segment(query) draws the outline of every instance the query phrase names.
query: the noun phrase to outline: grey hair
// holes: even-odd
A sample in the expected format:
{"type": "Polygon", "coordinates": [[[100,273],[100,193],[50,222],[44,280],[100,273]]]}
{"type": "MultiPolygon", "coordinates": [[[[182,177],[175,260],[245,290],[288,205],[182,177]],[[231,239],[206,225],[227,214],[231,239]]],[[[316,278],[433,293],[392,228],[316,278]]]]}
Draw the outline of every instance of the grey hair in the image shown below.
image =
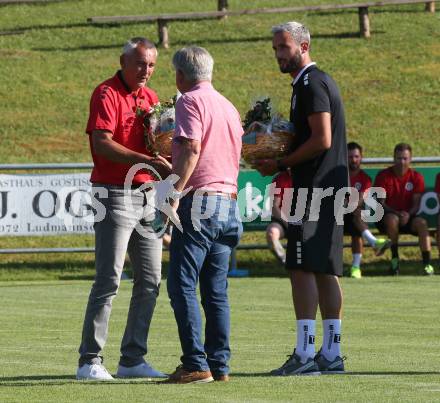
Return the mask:
{"type": "Polygon", "coordinates": [[[173,57],[172,62],[176,70],[181,70],[186,80],[190,82],[205,81],[212,81],[212,73],[214,64],[214,60],[207,50],[201,47],[193,46],[183,48],[176,52],[173,57]]]}
{"type": "Polygon", "coordinates": [[[271,27],[272,35],[281,32],[287,32],[291,35],[295,42],[299,45],[304,42],[308,42],[309,46],[311,41],[309,29],[302,24],[298,22],[293,21],[271,27]]]}
{"type": "Polygon", "coordinates": [[[124,45],[122,51],[122,55],[126,55],[129,54],[140,45],[141,46],[147,49],[154,49],[157,53],[157,49],[154,43],[147,39],[143,37],[134,37],[127,41],[124,45]]]}

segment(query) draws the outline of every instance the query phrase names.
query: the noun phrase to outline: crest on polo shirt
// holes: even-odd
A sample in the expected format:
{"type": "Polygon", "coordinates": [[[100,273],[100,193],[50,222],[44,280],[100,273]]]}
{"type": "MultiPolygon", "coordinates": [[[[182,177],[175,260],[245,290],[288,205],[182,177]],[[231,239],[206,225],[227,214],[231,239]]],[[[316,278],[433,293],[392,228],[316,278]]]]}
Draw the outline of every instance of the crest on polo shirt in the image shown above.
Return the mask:
{"type": "Polygon", "coordinates": [[[309,73],[306,73],[304,76],[303,81],[305,86],[307,86],[309,83],[309,73]]]}
{"type": "Polygon", "coordinates": [[[292,111],[294,111],[296,104],[296,95],[294,95],[292,99],[292,103],[291,107],[292,111]]]}
{"type": "Polygon", "coordinates": [[[412,182],[407,182],[405,185],[405,189],[406,191],[410,191],[413,190],[414,186],[412,182]]]}
{"type": "Polygon", "coordinates": [[[361,182],[355,182],[354,187],[355,187],[357,191],[360,191],[361,190],[362,186],[361,182]]]}

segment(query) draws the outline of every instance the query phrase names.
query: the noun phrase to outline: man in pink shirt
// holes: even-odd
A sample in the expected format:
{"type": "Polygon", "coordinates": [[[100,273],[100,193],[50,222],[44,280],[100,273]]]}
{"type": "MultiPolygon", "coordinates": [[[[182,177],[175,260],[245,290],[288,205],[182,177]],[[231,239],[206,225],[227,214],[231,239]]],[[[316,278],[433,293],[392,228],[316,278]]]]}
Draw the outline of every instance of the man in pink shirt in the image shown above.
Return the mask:
{"type": "Polygon", "coordinates": [[[169,383],[199,383],[228,380],[230,351],[229,342],[230,317],[227,290],[227,278],[229,259],[232,250],[238,243],[242,230],[236,199],[242,131],[239,113],[229,101],[214,89],[211,83],[213,64],[213,59],[205,49],[198,47],[188,47],[180,50],[173,56],[173,63],[176,70],[176,85],[182,95],[176,103],[176,128],[173,143],[173,173],[180,178],[175,184],[176,192],[173,198],[178,200],[181,192],[189,188],[192,190],[174,204],[183,229],[174,228],[170,249],[170,264],[167,284],[168,292],[177,323],[183,354],[181,358],[182,363],[170,377],[169,383]],[[204,345],[202,341],[201,316],[196,293],[197,284],[200,279],[201,300],[206,318],[204,345]]]}

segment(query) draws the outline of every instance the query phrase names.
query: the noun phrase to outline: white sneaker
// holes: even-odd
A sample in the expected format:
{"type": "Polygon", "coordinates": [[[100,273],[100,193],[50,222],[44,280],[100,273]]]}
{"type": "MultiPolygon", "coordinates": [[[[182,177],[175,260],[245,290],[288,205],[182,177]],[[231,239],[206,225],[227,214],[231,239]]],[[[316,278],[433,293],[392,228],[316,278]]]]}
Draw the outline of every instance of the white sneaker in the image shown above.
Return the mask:
{"type": "Polygon", "coordinates": [[[144,362],[140,364],[132,367],[126,367],[119,364],[116,376],[122,378],[167,378],[167,375],[161,372],[156,370],[147,363],[144,362]]]}
{"type": "Polygon", "coordinates": [[[85,364],[78,368],[76,376],[77,380],[90,380],[105,381],[114,379],[102,364],[85,364]]]}

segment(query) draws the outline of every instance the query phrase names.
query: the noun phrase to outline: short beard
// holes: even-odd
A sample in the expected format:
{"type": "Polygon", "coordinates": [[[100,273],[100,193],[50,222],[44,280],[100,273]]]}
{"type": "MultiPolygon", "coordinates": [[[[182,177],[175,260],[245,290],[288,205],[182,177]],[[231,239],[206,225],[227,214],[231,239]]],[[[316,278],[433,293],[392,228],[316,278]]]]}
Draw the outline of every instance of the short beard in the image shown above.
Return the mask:
{"type": "Polygon", "coordinates": [[[350,164],[349,165],[349,170],[352,171],[357,171],[355,170],[359,169],[360,165],[350,164]]]}
{"type": "Polygon", "coordinates": [[[282,67],[280,65],[280,71],[283,73],[291,73],[297,71],[301,68],[302,60],[302,58],[300,50],[298,50],[289,61],[287,65],[282,67]]]}

